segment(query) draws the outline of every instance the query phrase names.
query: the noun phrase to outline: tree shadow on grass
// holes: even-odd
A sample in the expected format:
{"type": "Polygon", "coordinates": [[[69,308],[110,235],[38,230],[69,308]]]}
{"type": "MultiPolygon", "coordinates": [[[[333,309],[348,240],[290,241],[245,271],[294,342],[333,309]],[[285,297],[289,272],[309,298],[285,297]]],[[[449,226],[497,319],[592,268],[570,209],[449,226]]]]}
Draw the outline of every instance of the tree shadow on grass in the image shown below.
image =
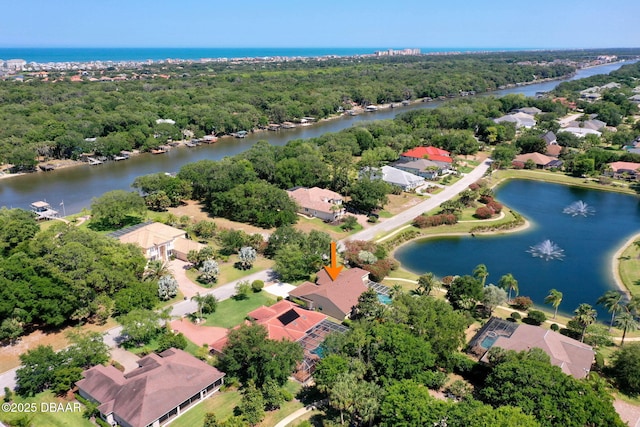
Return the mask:
{"type": "Polygon", "coordinates": [[[91,220],[87,226],[90,229],[94,231],[115,231],[127,227],[139,224],[143,222],[143,218],[136,216],[128,215],[121,224],[117,225],[110,224],[103,221],[98,222],[91,220]]]}

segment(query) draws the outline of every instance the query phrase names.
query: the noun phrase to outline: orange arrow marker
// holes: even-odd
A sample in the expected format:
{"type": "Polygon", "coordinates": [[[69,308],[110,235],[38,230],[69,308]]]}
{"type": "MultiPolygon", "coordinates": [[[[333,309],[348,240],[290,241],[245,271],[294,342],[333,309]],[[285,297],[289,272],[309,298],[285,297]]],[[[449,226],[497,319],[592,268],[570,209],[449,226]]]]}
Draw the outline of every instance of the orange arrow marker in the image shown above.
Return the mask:
{"type": "Polygon", "coordinates": [[[330,277],[332,281],[335,281],[343,268],[343,266],[337,266],[337,262],[336,243],[332,241],[330,248],[330,266],[324,266],[324,268],[330,277]]]}

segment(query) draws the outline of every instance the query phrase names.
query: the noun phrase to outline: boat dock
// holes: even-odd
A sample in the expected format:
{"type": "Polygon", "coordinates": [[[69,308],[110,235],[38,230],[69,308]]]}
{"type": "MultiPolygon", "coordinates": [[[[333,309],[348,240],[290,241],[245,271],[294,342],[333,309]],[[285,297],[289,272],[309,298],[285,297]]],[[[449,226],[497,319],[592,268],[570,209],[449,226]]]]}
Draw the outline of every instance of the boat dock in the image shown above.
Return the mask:
{"type": "Polygon", "coordinates": [[[92,157],[87,157],[87,162],[91,165],[98,165],[104,163],[100,160],[96,159],[92,157]]]}
{"type": "Polygon", "coordinates": [[[37,220],[44,220],[57,219],[59,216],[59,212],[55,210],[45,201],[37,201],[32,203],[31,204],[31,210],[36,214],[37,220]]]}

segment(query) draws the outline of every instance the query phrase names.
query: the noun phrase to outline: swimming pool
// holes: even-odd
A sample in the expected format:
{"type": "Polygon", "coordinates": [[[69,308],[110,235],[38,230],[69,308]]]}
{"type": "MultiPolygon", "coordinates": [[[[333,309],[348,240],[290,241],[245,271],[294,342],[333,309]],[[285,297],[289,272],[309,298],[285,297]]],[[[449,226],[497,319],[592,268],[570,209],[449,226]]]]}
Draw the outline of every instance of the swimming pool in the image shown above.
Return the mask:
{"type": "Polygon", "coordinates": [[[488,336],[484,338],[480,344],[481,347],[487,350],[491,348],[497,339],[499,337],[495,336],[495,337],[488,336]]]}
{"type": "Polygon", "coordinates": [[[378,293],[377,296],[380,303],[387,305],[391,304],[392,300],[392,298],[387,295],[382,294],[378,293]]]}

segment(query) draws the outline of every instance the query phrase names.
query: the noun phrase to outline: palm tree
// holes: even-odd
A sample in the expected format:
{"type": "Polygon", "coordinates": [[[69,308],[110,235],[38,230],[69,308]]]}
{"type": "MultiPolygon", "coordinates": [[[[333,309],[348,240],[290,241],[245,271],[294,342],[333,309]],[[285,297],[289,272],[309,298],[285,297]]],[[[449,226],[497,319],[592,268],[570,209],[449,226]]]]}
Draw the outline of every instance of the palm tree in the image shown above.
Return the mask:
{"type": "Polygon", "coordinates": [[[509,291],[508,298],[511,302],[511,295],[512,289],[517,297],[518,293],[519,293],[518,282],[511,273],[502,276],[498,283],[499,287],[509,291]]]}
{"type": "Polygon", "coordinates": [[[610,313],[612,313],[611,322],[610,321],[609,331],[610,333],[614,323],[616,314],[622,310],[623,306],[622,304],[623,294],[615,290],[609,290],[597,300],[597,304],[600,304],[607,308],[610,313]]]}
{"type": "Polygon", "coordinates": [[[472,273],[475,278],[482,281],[481,282],[483,287],[485,286],[485,281],[489,274],[488,270],[485,264],[478,264],[474,269],[472,273]]]}
{"type": "Polygon", "coordinates": [[[204,303],[205,303],[205,297],[201,296],[199,292],[197,292],[196,295],[191,298],[191,300],[196,302],[197,304],[199,315],[199,319],[200,321],[203,317],[202,311],[204,303]]]}
{"type": "Polygon", "coordinates": [[[623,330],[623,334],[621,342],[621,346],[623,346],[627,331],[633,331],[637,330],[640,326],[636,320],[632,313],[626,310],[619,315],[615,321],[616,326],[623,330]]]}
{"type": "Polygon", "coordinates": [[[640,314],[640,297],[636,296],[633,296],[626,306],[627,311],[631,313],[636,315],[640,314]]]}
{"type": "Polygon", "coordinates": [[[551,304],[554,309],[555,309],[553,319],[556,319],[558,308],[563,298],[563,293],[555,289],[551,289],[547,297],[545,297],[544,302],[546,304],[551,304]]]}
{"type": "Polygon", "coordinates": [[[438,281],[433,273],[427,272],[419,277],[418,282],[418,287],[412,292],[416,295],[429,295],[434,287],[438,285],[438,281]]]}
{"type": "Polygon", "coordinates": [[[404,292],[402,286],[396,283],[391,288],[390,292],[390,296],[392,299],[399,295],[400,295],[404,292]]]}
{"type": "Polygon", "coordinates": [[[149,262],[143,274],[143,279],[146,281],[150,281],[152,282],[157,281],[164,276],[168,275],[172,275],[167,262],[160,260],[154,260],[149,262]]]}
{"type": "Polygon", "coordinates": [[[594,310],[590,304],[583,303],[573,312],[575,313],[574,320],[579,323],[582,328],[581,335],[581,342],[584,342],[584,335],[587,327],[595,322],[597,314],[596,310],[594,310]]]}

